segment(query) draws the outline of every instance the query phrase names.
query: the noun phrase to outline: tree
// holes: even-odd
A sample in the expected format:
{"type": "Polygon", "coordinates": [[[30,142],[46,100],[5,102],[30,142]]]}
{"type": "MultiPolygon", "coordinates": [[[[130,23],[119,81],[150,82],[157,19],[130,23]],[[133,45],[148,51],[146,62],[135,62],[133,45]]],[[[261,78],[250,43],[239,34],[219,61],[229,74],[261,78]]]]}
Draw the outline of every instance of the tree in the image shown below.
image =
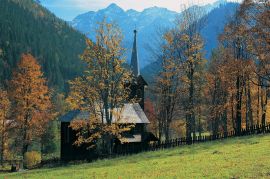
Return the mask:
{"type": "Polygon", "coordinates": [[[11,106],[10,100],[9,100],[7,91],[0,89],[0,126],[1,144],[1,149],[0,153],[1,157],[1,164],[3,164],[3,160],[5,159],[7,153],[8,147],[7,149],[8,141],[8,131],[11,125],[8,116],[9,118],[10,112],[10,104],[11,106]]]}
{"type": "Polygon", "coordinates": [[[44,154],[51,154],[55,152],[57,148],[57,143],[60,141],[57,141],[57,136],[59,136],[58,124],[57,121],[50,121],[46,127],[46,128],[44,132],[41,136],[41,142],[40,140],[41,146],[41,153],[44,154]]]}
{"type": "Polygon", "coordinates": [[[240,135],[242,127],[242,111],[243,97],[244,89],[246,81],[245,74],[246,65],[245,61],[247,58],[246,53],[246,49],[247,45],[245,36],[243,36],[244,33],[246,29],[245,28],[242,23],[242,21],[238,14],[235,15],[235,20],[233,21],[225,27],[224,33],[221,38],[222,40],[223,45],[226,49],[230,60],[229,62],[235,66],[231,67],[230,70],[231,74],[233,75],[232,80],[235,84],[235,97],[236,105],[235,110],[236,108],[235,123],[235,129],[238,135],[240,135]],[[243,68],[238,68],[241,66],[243,68]]]}
{"type": "Polygon", "coordinates": [[[0,27],[1,31],[0,36],[1,41],[0,50],[0,81],[6,86],[11,77],[12,71],[15,67],[22,53],[29,52],[37,59],[47,80],[49,86],[62,92],[68,92],[67,81],[81,75],[84,70],[84,64],[79,60],[79,56],[83,51],[85,47],[85,35],[77,31],[66,22],[58,18],[48,10],[32,0],[6,0],[1,2],[0,9],[1,14],[0,19],[0,27]]]}
{"type": "MultiPolygon", "coordinates": [[[[256,83],[261,89],[260,96],[258,93],[258,98],[261,102],[261,108],[262,112],[261,117],[261,123],[264,127],[266,123],[267,104],[268,103],[270,75],[269,71],[270,69],[270,65],[269,61],[270,55],[269,50],[270,52],[270,35],[269,31],[270,21],[270,1],[259,1],[245,0],[241,6],[241,17],[245,22],[245,24],[248,30],[247,30],[246,34],[249,38],[248,42],[249,46],[248,51],[254,56],[253,60],[257,67],[254,71],[257,76],[253,79],[253,83],[256,83]]],[[[259,101],[257,107],[259,110],[259,101]]],[[[259,94],[259,89],[258,92],[259,94]]]]}
{"type": "Polygon", "coordinates": [[[71,92],[69,95],[68,100],[73,109],[78,109],[89,113],[90,117],[86,120],[76,120],[72,122],[71,127],[78,132],[78,138],[75,144],[79,145],[86,144],[90,147],[94,146],[100,138],[104,139],[107,145],[106,150],[110,153],[112,149],[112,141],[113,137],[121,137],[120,134],[124,131],[129,130],[129,127],[113,123],[113,118],[119,119],[122,108],[128,100],[130,92],[128,84],[131,80],[131,74],[124,66],[125,59],[123,58],[124,50],[122,46],[121,47],[123,37],[119,28],[114,23],[107,23],[104,19],[100,24],[96,32],[96,42],[95,44],[89,40],[86,40],[87,46],[82,56],[82,60],[87,64],[87,69],[82,77],[79,77],[70,82],[71,88],[71,92]]]}
{"type": "Polygon", "coordinates": [[[204,74],[205,62],[202,51],[204,43],[200,35],[200,31],[204,24],[204,19],[200,19],[204,13],[198,8],[194,8],[192,9],[184,9],[182,18],[178,20],[178,23],[176,37],[178,45],[177,50],[178,57],[181,61],[181,70],[183,74],[181,78],[182,86],[182,93],[186,94],[181,98],[181,106],[183,106],[185,112],[186,124],[186,136],[188,141],[191,141],[191,133],[195,139],[196,135],[196,109],[200,109],[201,102],[201,92],[204,79],[204,74]]]}
{"type": "Polygon", "coordinates": [[[184,49],[183,50],[183,57],[185,60],[183,64],[184,75],[182,78],[183,86],[183,90],[187,95],[186,94],[187,98],[183,98],[183,105],[186,112],[186,135],[189,140],[191,139],[191,134],[192,132],[195,139],[196,135],[196,114],[195,116],[197,106],[200,105],[199,102],[200,94],[201,94],[199,90],[199,84],[201,84],[201,81],[204,77],[202,69],[205,67],[203,67],[205,63],[205,62],[202,56],[202,52],[203,44],[202,40],[199,34],[193,35],[191,36],[185,33],[182,37],[183,45],[184,49]]]}
{"type": "Polygon", "coordinates": [[[144,109],[146,115],[150,122],[151,123],[147,126],[149,126],[149,130],[155,134],[155,136],[158,136],[158,122],[156,113],[154,104],[152,102],[150,99],[151,98],[147,98],[145,102],[144,109]]]}
{"type": "Polygon", "coordinates": [[[13,75],[9,86],[12,103],[12,119],[14,119],[15,129],[17,136],[16,140],[19,140],[22,145],[21,147],[21,151],[22,157],[27,152],[29,147],[32,143],[34,139],[38,139],[43,134],[47,124],[52,118],[52,106],[49,91],[44,77],[40,66],[37,62],[35,58],[30,54],[23,54],[18,64],[17,69],[13,70],[13,75]]]}
{"type": "MultiPolygon", "coordinates": [[[[50,121],[45,131],[41,137],[41,150],[42,154],[47,154],[52,153],[57,151],[57,145],[59,142],[60,135],[59,131],[60,127],[60,123],[59,120],[52,120],[54,121],[50,121]]],[[[56,111],[55,117],[57,118],[60,116],[64,115],[68,110],[68,108],[69,108],[64,95],[60,93],[57,93],[52,95],[52,100],[54,108],[55,113],[56,111]]]]}
{"type": "MultiPolygon", "coordinates": [[[[241,5],[241,11],[240,15],[244,22],[247,29],[246,35],[248,35],[249,39],[249,46],[248,50],[255,56],[256,56],[255,60],[259,66],[258,67],[256,73],[262,80],[270,82],[269,66],[270,48],[270,35],[269,31],[270,21],[270,1],[250,0],[245,0],[241,5]]],[[[268,83],[263,83],[263,86],[270,86],[266,84],[268,83]]]]}
{"type": "Polygon", "coordinates": [[[175,40],[174,31],[172,30],[167,32],[163,35],[164,41],[164,45],[162,46],[161,65],[161,69],[159,74],[157,78],[156,87],[157,104],[158,114],[157,114],[159,130],[159,138],[161,138],[164,132],[165,136],[165,140],[168,141],[170,138],[169,129],[170,131],[170,125],[173,119],[177,113],[177,106],[179,101],[180,85],[180,62],[179,58],[175,54],[175,40]]]}
{"type": "MultiPolygon", "coordinates": [[[[196,112],[201,113],[202,92],[204,81],[204,76],[203,74],[205,61],[203,58],[202,47],[203,49],[203,42],[200,36],[199,32],[205,20],[199,20],[203,13],[200,8],[196,8],[192,9],[185,9],[182,14],[181,18],[177,19],[176,27],[164,33],[163,37],[164,41],[162,45],[162,53],[159,58],[161,62],[161,69],[157,79],[156,85],[158,110],[159,130],[160,136],[164,131],[166,140],[169,140],[169,130],[170,124],[176,115],[179,116],[181,106],[183,110],[186,120],[186,136],[190,142],[191,140],[191,133],[195,138],[196,128],[196,112]]],[[[201,118],[199,116],[199,124],[201,125],[201,118]]],[[[199,125],[199,131],[201,131],[201,127],[199,125]]]]}
{"type": "MultiPolygon", "coordinates": [[[[231,84],[230,96],[231,96],[232,119],[236,132],[240,135],[245,117],[245,126],[248,127],[253,125],[253,114],[252,93],[254,85],[265,86],[267,83],[261,72],[268,66],[264,62],[261,57],[265,57],[265,53],[260,49],[267,49],[266,43],[258,39],[267,37],[267,34],[261,34],[255,33],[257,27],[258,29],[257,21],[257,17],[259,17],[261,12],[257,10],[264,6],[263,4],[254,3],[252,0],[245,0],[237,11],[234,20],[229,23],[225,28],[224,32],[221,37],[221,43],[225,51],[224,55],[225,55],[230,65],[226,65],[227,77],[236,84],[231,84]],[[234,103],[236,107],[232,107],[234,103]]],[[[262,124],[265,125],[265,120],[267,101],[267,88],[261,90],[257,90],[257,116],[259,116],[259,104],[261,101],[262,115],[262,124]],[[258,96],[260,92],[261,96],[258,96]]]]}
{"type": "Polygon", "coordinates": [[[208,69],[207,78],[207,82],[208,86],[207,91],[208,102],[209,112],[208,118],[210,123],[213,135],[217,135],[221,130],[226,134],[228,125],[228,118],[227,113],[228,115],[230,89],[232,84],[230,79],[231,79],[227,72],[229,72],[227,66],[233,65],[226,60],[226,56],[224,50],[225,49],[220,48],[213,51],[212,54],[208,69]]]}

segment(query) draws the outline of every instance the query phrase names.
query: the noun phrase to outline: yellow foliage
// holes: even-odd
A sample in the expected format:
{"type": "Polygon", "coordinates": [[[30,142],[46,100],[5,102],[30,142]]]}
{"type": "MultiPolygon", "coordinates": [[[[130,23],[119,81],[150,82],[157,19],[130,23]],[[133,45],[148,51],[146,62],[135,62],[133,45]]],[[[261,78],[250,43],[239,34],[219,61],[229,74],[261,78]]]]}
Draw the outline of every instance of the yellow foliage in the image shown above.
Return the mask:
{"type": "Polygon", "coordinates": [[[96,32],[96,41],[95,45],[91,40],[86,39],[87,46],[84,52],[81,56],[81,59],[86,63],[88,68],[86,70],[83,77],[79,77],[74,80],[70,81],[70,85],[71,91],[67,99],[73,109],[78,109],[82,111],[85,111],[91,114],[89,118],[72,122],[71,127],[77,131],[78,140],[74,143],[77,145],[81,145],[85,143],[92,147],[98,139],[108,135],[111,136],[119,136],[122,132],[126,131],[127,127],[112,124],[112,118],[114,109],[122,107],[128,101],[130,92],[129,89],[129,84],[131,81],[131,72],[124,67],[125,58],[123,60],[123,54],[125,49],[121,46],[123,37],[119,28],[114,23],[106,23],[105,20],[99,23],[99,27],[96,32]]]}
{"type": "Polygon", "coordinates": [[[41,162],[41,154],[39,152],[35,151],[30,151],[32,152],[26,152],[24,155],[24,166],[28,169],[32,169],[38,166],[41,162]]]}

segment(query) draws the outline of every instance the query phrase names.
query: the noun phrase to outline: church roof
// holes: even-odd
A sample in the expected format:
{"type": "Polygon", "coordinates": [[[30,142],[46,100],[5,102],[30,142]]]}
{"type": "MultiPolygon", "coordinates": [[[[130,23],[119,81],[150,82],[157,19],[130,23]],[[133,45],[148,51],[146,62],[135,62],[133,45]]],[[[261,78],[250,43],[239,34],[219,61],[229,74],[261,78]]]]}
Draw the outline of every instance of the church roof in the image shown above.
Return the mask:
{"type": "Polygon", "coordinates": [[[142,135],[140,134],[135,134],[137,135],[123,136],[123,137],[119,139],[121,143],[131,143],[142,142],[142,135]]]}
{"type": "Polygon", "coordinates": [[[148,86],[147,82],[146,82],[142,76],[143,75],[139,75],[137,78],[138,83],[139,83],[145,86],[148,86]]]}
{"type": "MultiPolygon", "coordinates": [[[[126,124],[136,124],[140,123],[142,124],[146,124],[150,123],[144,112],[138,103],[134,103],[136,104],[125,104],[123,108],[120,110],[121,109],[116,109],[113,116],[112,123],[126,124]],[[115,115],[118,114],[119,112],[119,115],[115,115]]],[[[71,122],[72,120],[81,119],[89,119],[89,117],[90,113],[86,111],[74,110],[73,110],[60,117],[59,120],[62,122],[71,122]]],[[[104,121],[105,123],[105,119],[103,119],[104,121]]]]}

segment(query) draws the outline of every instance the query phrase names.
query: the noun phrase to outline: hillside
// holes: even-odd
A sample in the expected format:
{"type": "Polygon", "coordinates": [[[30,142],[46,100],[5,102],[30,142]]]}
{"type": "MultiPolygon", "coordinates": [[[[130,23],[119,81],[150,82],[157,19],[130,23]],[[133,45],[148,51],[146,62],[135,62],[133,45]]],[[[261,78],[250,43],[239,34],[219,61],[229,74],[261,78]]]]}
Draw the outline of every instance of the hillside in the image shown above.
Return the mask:
{"type": "Polygon", "coordinates": [[[21,173],[5,174],[0,175],[1,177],[5,177],[11,179],[15,178],[42,179],[51,178],[49,179],[72,178],[114,178],[158,178],[162,179],[169,178],[239,178],[269,178],[270,164],[270,134],[266,135],[261,135],[237,138],[219,141],[204,143],[167,150],[143,153],[135,155],[117,158],[118,159],[103,160],[88,164],[74,165],[68,165],[64,167],[49,169],[40,169],[21,173]]]}
{"type": "Polygon", "coordinates": [[[79,54],[81,54],[85,46],[85,37],[81,34],[73,29],[65,22],[57,18],[57,17],[41,6],[36,1],[30,0],[1,0],[0,11],[0,82],[6,82],[6,80],[10,78],[12,69],[14,68],[22,53],[28,52],[33,54],[41,65],[51,87],[54,87],[62,91],[64,90],[67,80],[71,79],[80,74],[81,74],[83,66],[79,58],[79,54]]]}

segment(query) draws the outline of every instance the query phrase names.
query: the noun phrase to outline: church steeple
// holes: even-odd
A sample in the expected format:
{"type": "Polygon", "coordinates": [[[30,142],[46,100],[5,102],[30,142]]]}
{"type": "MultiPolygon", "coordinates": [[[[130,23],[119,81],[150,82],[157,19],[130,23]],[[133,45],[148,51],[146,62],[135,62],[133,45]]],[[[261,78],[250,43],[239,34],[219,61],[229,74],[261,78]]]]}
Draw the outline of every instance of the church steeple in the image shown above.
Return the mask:
{"type": "Polygon", "coordinates": [[[131,63],[131,69],[133,73],[133,75],[137,77],[138,76],[140,75],[139,64],[138,56],[137,47],[137,30],[134,30],[134,39],[132,52],[131,63]]]}

